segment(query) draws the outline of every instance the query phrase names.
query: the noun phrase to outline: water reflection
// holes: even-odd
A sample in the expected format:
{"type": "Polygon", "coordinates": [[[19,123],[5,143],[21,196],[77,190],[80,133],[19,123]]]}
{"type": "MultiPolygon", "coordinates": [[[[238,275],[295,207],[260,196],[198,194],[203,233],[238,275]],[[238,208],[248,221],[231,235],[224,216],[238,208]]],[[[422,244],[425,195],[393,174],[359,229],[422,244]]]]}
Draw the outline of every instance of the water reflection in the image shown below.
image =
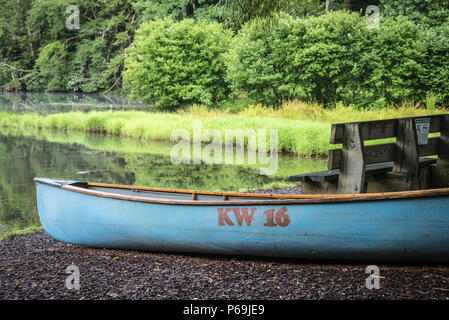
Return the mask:
{"type": "Polygon", "coordinates": [[[167,152],[170,146],[166,144],[153,142],[150,147],[138,142],[125,142],[117,139],[100,136],[54,134],[46,137],[30,137],[9,133],[4,130],[0,134],[0,234],[13,226],[22,227],[39,224],[35,200],[35,188],[33,177],[48,177],[75,180],[146,186],[187,189],[225,191],[236,191],[259,190],[276,183],[285,184],[288,175],[325,167],[324,161],[310,160],[296,161],[292,158],[281,157],[279,174],[274,176],[261,176],[257,167],[229,165],[209,165],[205,164],[191,165],[173,165],[167,152]]]}
{"type": "MultiPolygon", "coordinates": [[[[80,132],[64,133],[53,131],[37,130],[25,131],[18,129],[0,128],[0,235],[13,227],[20,228],[40,224],[37,213],[35,187],[32,179],[38,176],[64,179],[144,186],[217,191],[237,191],[260,190],[270,186],[288,185],[288,176],[303,173],[322,170],[327,166],[324,160],[304,159],[292,156],[279,156],[279,171],[273,176],[260,176],[258,165],[230,165],[208,164],[174,165],[170,159],[170,151],[173,145],[169,143],[130,140],[99,135],[91,135],[80,132]]],[[[44,114],[75,111],[141,109],[147,109],[142,104],[131,102],[124,97],[90,94],[20,93],[0,95],[0,111],[19,113],[34,112],[44,114]]]]}
{"type": "Polygon", "coordinates": [[[149,108],[139,102],[129,101],[126,97],[115,95],[92,94],[72,93],[45,93],[19,92],[17,93],[10,93],[0,94],[0,111],[6,111],[16,113],[31,113],[48,114],[64,112],[79,111],[87,112],[93,110],[143,110],[149,108]]]}
{"type": "Polygon", "coordinates": [[[35,202],[35,187],[33,181],[34,176],[50,176],[68,179],[80,179],[79,172],[88,169],[92,172],[86,177],[101,181],[109,180],[125,184],[133,184],[135,180],[134,173],[123,169],[124,159],[106,152],[87,153],[77,144],[61,144],[24,137],[11,137],[0,135],[0,225],[4,228],[15,226],[22,227],[39,224],[35,202]]]}

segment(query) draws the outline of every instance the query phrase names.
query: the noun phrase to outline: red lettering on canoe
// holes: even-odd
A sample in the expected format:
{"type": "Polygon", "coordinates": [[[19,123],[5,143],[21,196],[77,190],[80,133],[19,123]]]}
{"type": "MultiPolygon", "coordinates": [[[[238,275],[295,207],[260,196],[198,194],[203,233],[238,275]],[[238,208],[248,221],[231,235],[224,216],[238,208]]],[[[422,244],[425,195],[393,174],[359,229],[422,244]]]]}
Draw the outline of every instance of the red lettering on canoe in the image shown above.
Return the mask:
{"type": "Polygon", "coordinates": [[[241,227],[244,219],[248,227],[249,225],[250,227],[252,220],[253,216],[257,208],[251,208],[251,214],[249,214],[249,209],[247,208],[240,208],[242,209],[237,208],[233,208],[233,211],[239,225],[241,227]],[[240,215],[240,210],[243,213],[241,214],[240,215]]]}
{"type": "MultiPolygon", "coordinates": [[[[227,214],[232,211],[236,219],[238,225],[242,226],[244,220],[247,226],[251,226],[252,220],[257,208],[217,208],[218,212],[218,226],[234,226],[234,223],[227,214]]],[[[271,209],[264,211],[267,219],[265,225],[263,226],[274,227],[278,226],[283,227],[287,227],[290,223],[290,217],[285,213],[289,210],[285,207],[281,207],[276,213],[276,209],[271,209]]]]}
{"type": "Polygon", "coordinates": [[[234,224],[227,215],[228,212],[231,211],[231,208],[217,208],[219,216],[218,226],[225,226],[225,221],[228,226],[233,226],[234,224]]]}
{"type": "Polygon", "coordinates": [[[267,217],[267,222],[263,225],[265,226],[274,227],[278,225],[282,227],[284,227],[288,226],[290,222],[290,217],[285,213],[289,210],[285,207],[283,207],[277,211],[274,215],[275,209],[272,209],[264,211],[267,217]],[[275,219],[276,223],[274,221],[275,219]]]}
{"type": "Polygon", "coordinates": [[[275,216],[275,219],[278,225],[282,227],[284,227],[288,226],[290,222],[290,217],[285,213],[289,210],[285,207],[282,207],[282,208],[278,210],[275,216]]]}
{"type": "Polygon", "coordinates": [[[265,213],[267,217],[267,222],[263,225],[266,226],[272,227],[276,226],[276,223],[274,223],[273,214],[274,216],[275,209],[269,209],[271,210],[267,210],[263,213],[265,213]]]}

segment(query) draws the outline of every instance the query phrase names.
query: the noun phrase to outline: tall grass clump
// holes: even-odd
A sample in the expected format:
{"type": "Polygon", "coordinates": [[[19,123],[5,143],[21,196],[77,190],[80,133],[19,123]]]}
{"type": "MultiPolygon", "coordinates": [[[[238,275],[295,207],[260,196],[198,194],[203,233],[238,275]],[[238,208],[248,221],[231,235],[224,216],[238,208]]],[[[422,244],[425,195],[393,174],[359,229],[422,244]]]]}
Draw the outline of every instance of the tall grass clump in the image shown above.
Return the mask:
{"type": "Polygon", "coordinates": [[[435,111],[437,103],[439,99],[438,95],[433,93],[428,93],[425,100],[425,105],[427,110],[430,111],[435,111]]]}
{"type": "Polygon", "coordinates": [[[90,132],[98,133],[102,133],[106,132],[106,123],[107,119],[104,114],[99,113],[95,112],[97,113],[90,114],[87,118],[85,126],[86,130],[90,132]]]}
{"type": "Polygon", "coordinates": [[[7,228],[4,230],[0,229],[0,241],[2,241],[6,239],[10,239],[16,236],[35,233],[36,232],[41,230],[44,228],[40,225],[32,225],[24,228],[17,224],[7,228]]]}
{"type": "Polygon", "coordinates": [[[315,103],[309,103],[296,100],[284,102],[279,108],[268,107],[261,104],[251,105],[239,113],[239,115],[250,117],[262,117],[290,119],[305,120],[313,122],[332,123],[379,120],[393,118],[397,118],[413,116],[422,116],[426,115],[444,113],[449,112],[444,108],[425,108],[422,103],[417,103],[413,101],[405,101],[399,104],[389,104],[388,107],[380,109],[371,109],[359,108],[354,105],[346,105],[342,103],[337,103],[335,107],[331,108],[325,108],[323,104],[315,103]]]}
{"type": "Polygon", "coordinates": [[[198,113],[193,113],[193,108],[187,116],[174,113],[153,113],[137,111],[93,112],[86,113],[76,112],[43,116],[36,114],[28,116],[9,113],[3,113],[0,118],[0,124],[4,127],[36,129],[49,129],[61,131],[77,131],[93,133],[105,133],[111,135],[134,139],[162,141],[170,141],[172,132],[177,129],[186,129],[193,138],[193,127],[195,121],[200,121],[203,130],[210,129],[218,129],[224,139],[227,129],[257,130],[265,129],[269,135],[271,129],[278,130],[279,150],[284,153],[289,153],[304,156],[312,156],[325,155],[327,148],[326,142],[329,138],[330,125],[326,123],[313,122],[305,120],[277,118],[268,113],[258,116],[250,116],[243,114],[231,114],[215,116],[220,111],[212,111],[204,114],[202,107],[195,107],[198,113]]]}
{"type": "Polygon", "coordinates": [[[125,123],[123,119],[118,119],[112,118],[114,119],[108,119],[108,120],[105,124],[105,130],[107,134],[115,136],[121,136],[122,134],[123,129],[125,125],[125,123]]]}

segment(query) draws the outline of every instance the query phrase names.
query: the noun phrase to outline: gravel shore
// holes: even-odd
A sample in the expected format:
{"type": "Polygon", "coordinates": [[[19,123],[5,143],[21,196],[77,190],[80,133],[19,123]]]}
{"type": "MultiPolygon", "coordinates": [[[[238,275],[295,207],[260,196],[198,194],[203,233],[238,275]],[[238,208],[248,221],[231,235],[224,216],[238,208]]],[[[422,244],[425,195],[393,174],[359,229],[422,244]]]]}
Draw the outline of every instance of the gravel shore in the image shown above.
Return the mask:
{"type": "Polygon", "coordinates": [[[303,261],[295,259],[283,259],[225,256],[172,254],[100,249],[95,249],[62,243],[51,238],[43,231],[16,237],[0,242],[0,299],[197,299],[267,299],[271,300],[314,299],[449,299],[449,265],[378,265],[380,269],[380,289],[367,289],[365,284],[367,264],[332,262],[303,261]],[[65,269],[72,264],[76,265],[80,272],[80,290],[68,290],[65,285],[68,274],[65,269]]]}

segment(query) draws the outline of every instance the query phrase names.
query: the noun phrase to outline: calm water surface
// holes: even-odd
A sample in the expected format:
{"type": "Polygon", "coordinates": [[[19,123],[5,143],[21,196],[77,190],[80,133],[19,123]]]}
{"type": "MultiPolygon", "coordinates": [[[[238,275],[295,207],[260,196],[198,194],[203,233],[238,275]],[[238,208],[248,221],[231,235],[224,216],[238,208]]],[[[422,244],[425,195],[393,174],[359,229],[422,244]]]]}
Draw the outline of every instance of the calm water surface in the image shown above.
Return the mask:
{"type": "Polygon", "coordinates": [[[93,110],[101,111],[102,110],[130,110],[128,109],[142,110],[149,108],[139,102],[129,101],[125,97],[116,95],[85,94],[77,93],[38,93],[20,92],[16,94],[9,93],[5,94],[0,94],[0,111],[5,111],[19,113],[33,112],[45,115],[46,114],[75,111],[80,111],[87,112],[93,110]]]}
{"type": "MultiPolygon", "coordinates": [[[[279,157],[279,170],[274,176],[260,176],[258,167],[246,165],[210,165],[206,164],[194,165],[173,165],[169,156],[172,145],[168,143],[154,142],[142,142],[81,133],[67,134],[56,132],[42,132],[37,136],[32,133],[13,131],[3,128],[0,132],[0,234],[14,227],[22,228],[32,225],[40,225],[36,207],[34,177],[49,177],[76,180],[146,186],[203,190],[234,191],[259,190],[267,186],[285,184],[289,175],[297,174],[326,169],[325,160],[309,159],[283,156],[279,157]]],[[[24,98],[19,95],[0,96],[0,111],[19,112],[35,112],[46,114],[58,112],[100,110],[144,109],[143,105],[128,102],[125,98],[119,97],[114,98],[95,95],[33,94],[27,93],[24,98]]]]}

